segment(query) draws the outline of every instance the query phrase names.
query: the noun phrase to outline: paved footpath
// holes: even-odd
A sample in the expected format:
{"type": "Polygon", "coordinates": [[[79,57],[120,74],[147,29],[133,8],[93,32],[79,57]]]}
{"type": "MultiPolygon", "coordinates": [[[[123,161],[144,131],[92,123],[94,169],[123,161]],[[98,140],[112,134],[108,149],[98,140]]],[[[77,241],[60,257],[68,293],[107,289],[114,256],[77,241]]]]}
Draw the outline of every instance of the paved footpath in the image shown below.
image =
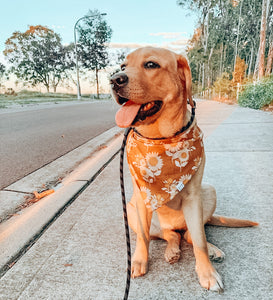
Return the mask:
{"type": "MultiPolygon", "coordinates": [[[[206,227],[207,239],[225,252],[226,258],[222,264],[213,264],[223,278],[225,289],[224,293],[220,295],[205,290],[200,287],[194,269],[195,262],[191,246],[182,241],[182,258],[177,264],[170,265],[164,261],[164,250],[167,244],[163,241],[151,241],[149,271],[144,277],[132,280],[129,299],[273,299],[273,189],[273,114],[209,101],[199,101],[197,108],[198,123],[205,133],[205,146],[207,157],[204,181],[214,185],[217,191],[218,199],[217,214],[249,219],[259,222],[261,226],[254,228],[223,228],[210,226],[206,227]]],[[[117,156],[100,174],[93,182],[44,233],[37,241],[0,280],[0,299],[122,299],[125,287],[126,269],[126,250],[119,182],[119,159],[117,156]]],[[[132,191],[128,170],[127,170],[126,187],[128,200],[132,191]]],[[[135,236],[132,232],[131,237],[133,250],[135,246],[135,236]]]]}

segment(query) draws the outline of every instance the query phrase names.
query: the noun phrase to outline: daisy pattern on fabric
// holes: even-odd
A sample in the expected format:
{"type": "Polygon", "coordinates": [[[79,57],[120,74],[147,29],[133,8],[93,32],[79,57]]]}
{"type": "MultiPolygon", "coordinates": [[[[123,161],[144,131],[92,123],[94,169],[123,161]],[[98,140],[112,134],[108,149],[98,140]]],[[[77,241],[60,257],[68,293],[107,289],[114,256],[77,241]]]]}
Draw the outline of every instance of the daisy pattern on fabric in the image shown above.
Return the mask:
{"type": "Polygon", "coordinates": [[[166,149],[165,153],[169,156],[173,156],[174,154],[175,153],[180,150],[182,146],[182,142],[177,142],[179,143],[165,144],[164,143],[164,148],[166,149]]]}
{"type": "Polygon", "coordinates": [[[157,176],[161,174],[161,170],[163,165],[163,161],[161,157],[157,153],[151,152],[153,153],[147,153],[146,158],[147,166],[151,171],[155,172],[156,177],[157,176]]]}
{"type": "Polygon", "coordinates": [[[152,210],[155,210],[163,205],[164,201],[164,198],[159,195],[160,194],[156,195],[157,194],[153,195],[152,196],[150,202],[150,206],[152,210]]]}
{"type": "Polygon", "coordinates": [[[192,177],[192,175],[190,174],[184,174],[186,175],[182,175],[179,180],[179,182],[183,184],[184,185],[185,185],[189,182],[192,177]]]}
{"type": "Polygon", "coordinates": [[[147,153],[147,155],[143,158],[139,156],[136,156],[134,161],[133,164],[138,167],[140,171],[140,175],[142,176],[143,180],[149,183],[153,183],[155,181],[155,177],[160,175],[163,164],[163,160],[161,158],[158,154],[159,153],[150,152],[152,153],[147,153]]]}
{"type": "Polygon", "coordinates": [[[165,186],[161,189],[170,195],[170,199],[173,199],[177,193],[178,192],[177,185],[180,183],[176,180],[171,178],[166,179],[168,180],[163,181],[164,185],[165,186]]]}
{"type": "Polygon", "coordinates": [[[201,163],[202,158],[200,157],[198,157],[194,159],[194,166],[192,167],[192,171],[193,170],[197,171],[201,163]]]}
{"type": "Polygon", "coordinates": [[[203,134],[201,130],[197,127],[194,127],[193,133],[193,137],[195,140],[200,139],[202,139],[203,138],[203,134]]]}
{"type": "Polygon", "coordinates": [[[189,149],[185,148],[181,150],[176,152],[172,157],[175,163],[175,165],[181,169],[181,168],[186,166],[188,164],[189,160],[189,149]]]}
{"type": "Polygon", "coordinates": [[[150,189],[146,188],[148,187],[142,186],[140,188],[140,193],[143,200],[147,207],[149,206],[151,199],[151,193],[150,189]]]}
{"type": "Polygon", "coordinates": [[[130,152],[131,151],[133,147],[137,147],[137,145],[134,141],[134,140],[130,138],[130,139],[127,140],[127,144],[126,145],[127,147],[127,151],[130,152]]]}

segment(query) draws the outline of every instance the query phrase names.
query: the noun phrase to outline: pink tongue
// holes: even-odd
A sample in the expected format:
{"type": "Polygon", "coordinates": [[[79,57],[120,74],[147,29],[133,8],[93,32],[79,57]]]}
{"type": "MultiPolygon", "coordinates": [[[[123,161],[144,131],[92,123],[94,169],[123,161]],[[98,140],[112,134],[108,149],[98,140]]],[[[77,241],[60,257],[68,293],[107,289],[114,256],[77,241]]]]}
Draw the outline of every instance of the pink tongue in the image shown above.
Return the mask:
{"type": "Polygon", "coordinates": [[[124,104],[117,112],[115,117],[116,123],[119,127],[125,128],[130,126],[134,120],[141,106],[141,105],[135,103],[130,100],[124,104]]]}

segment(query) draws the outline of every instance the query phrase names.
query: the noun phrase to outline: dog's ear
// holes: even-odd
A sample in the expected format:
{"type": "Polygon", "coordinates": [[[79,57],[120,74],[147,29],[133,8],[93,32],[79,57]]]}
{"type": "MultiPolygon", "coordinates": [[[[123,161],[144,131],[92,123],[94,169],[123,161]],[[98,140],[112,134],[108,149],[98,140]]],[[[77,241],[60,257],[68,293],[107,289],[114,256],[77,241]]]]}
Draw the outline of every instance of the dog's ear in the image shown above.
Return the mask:
{"type": "Polygon", "coordinates": [[[192,97],[192,85],[191,72],[188,61],[187,60],[184,56],[180,55],[177,55],[177,71],[178,69],[179,76],[181,79],[181,80],[185,82],[187,97],[188,101],[189,99],[189,104],[193,107],[194,107],[194,103],[192,97]]]}

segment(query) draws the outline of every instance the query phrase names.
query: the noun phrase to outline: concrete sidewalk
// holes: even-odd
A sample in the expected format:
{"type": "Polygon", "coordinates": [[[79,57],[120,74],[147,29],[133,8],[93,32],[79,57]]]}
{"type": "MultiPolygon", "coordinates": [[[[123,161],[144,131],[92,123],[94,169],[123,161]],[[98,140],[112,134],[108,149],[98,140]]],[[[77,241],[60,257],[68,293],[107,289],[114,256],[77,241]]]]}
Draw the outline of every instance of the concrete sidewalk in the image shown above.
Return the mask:
{"type": "MultiPolygon", "coordinates": [[[[273,175],[273,115],[268,113],[208,101],[198,102],[197,111],[198,124],[205,133],[205,146],[207,157],[204,181],[214,185],[217,191],[218,199],[217,214],[249,219],[259,222],[260,226],[256,228],[233,228],[206,227],[207,239],[226,253],[226,259],[222,264],[213,264],[223,278],[225,289],[224,294],[220,295],[203,290],[199,284],[194,269],[195,262],[191,246],[182,241],[182,258],[177,264],[169,265],[164,259],[165,241],[152,241],[150,247],[149,273],[142,278],[132,280],[129,299],[258,299],[273,299],[273,243],[272,239],[273,193],[272,179],[273,175]]],[[[126,249],[119,181],[119,160],[117,156],[78,198],[51,225],[36,242],[0,280],[0,299],[123,299],[126,274],[126,249]]],[[[126,189],[128,201],[132,192],[128,169],[126,167],[126,189]]],[[[135,243],[135,236],[132,232],[131,239],[133,251],[135,243]]]]}

